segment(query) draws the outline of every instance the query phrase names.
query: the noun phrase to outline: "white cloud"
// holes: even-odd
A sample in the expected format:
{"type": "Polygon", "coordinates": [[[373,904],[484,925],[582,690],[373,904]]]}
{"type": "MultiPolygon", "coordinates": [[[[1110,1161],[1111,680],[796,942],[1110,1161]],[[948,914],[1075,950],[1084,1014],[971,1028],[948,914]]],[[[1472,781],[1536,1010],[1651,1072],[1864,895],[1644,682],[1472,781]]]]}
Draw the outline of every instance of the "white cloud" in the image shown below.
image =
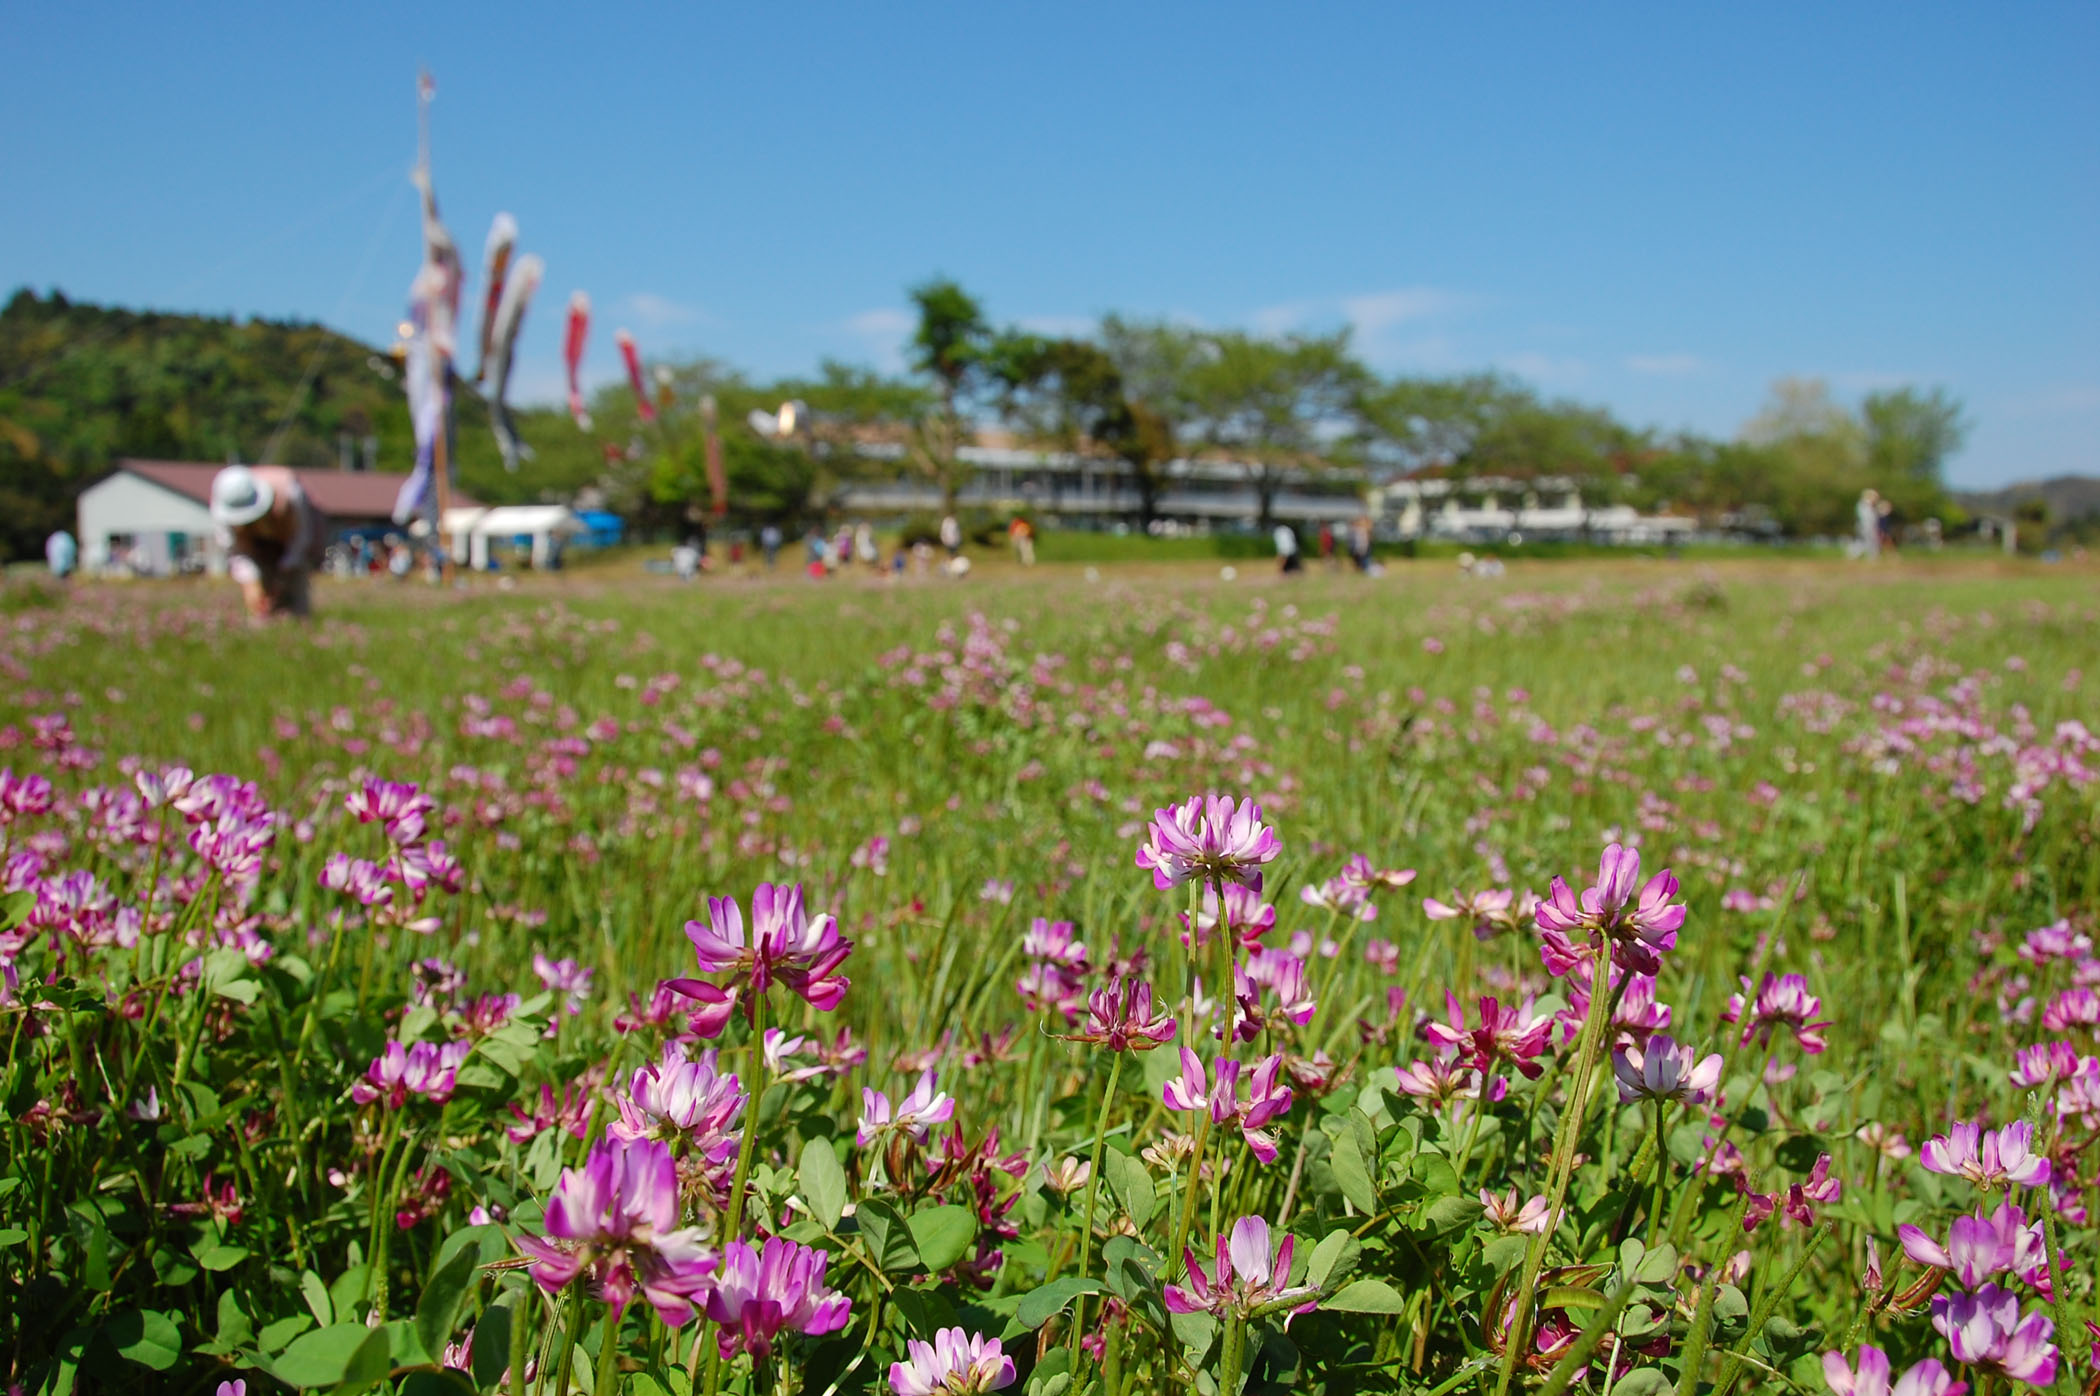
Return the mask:
{"type": "Polygon", "coordinates": [[[1042,336],[1057,338],[1081,338],[1092,334],[1095,328],[1095,321],[1086,316],[1053,314],[1023,317],[1018,322],[1021,328],[1042,336]]]}
{"type": "Polygon", "coordinates": [[[1435,287],[1414,287],[1341,296],[1299,299],[1256,309],[1248,318],[1252,328],[1265,335],[1276,335],[1338,320],[1347,323],[1364,342],[1378,342],[1386,332],[1404,324],[1454,313],[1467,307],[1470,299],[1459,293],[1435,287]]]}
{"type": "Polygon", "coordinates": [[[638,292],[627,297],[622,304],[635,320],[644,327],[657,328],[694,323],[710,318],[700,310],[652,292],[638,292]]]}
{"type": "Polygon", "coordinates": [[[1343,314],[1359,333],[1368,337],[1394,326],[1411,321],[1448,314],[1463,309],[1467,302],[1465,297],[1457,293],[1433,287],[1413,287],[1341,298],[1340,305],[1343,314]]]}
{"type": "Polygon", "coordinates": [[[904,368],[903,345],[917,324],[916,316],[903,308],[884,307],[867,310],[848,317],[841,325],[845,332],[858,339],[884,372],[898,372],[904,368]]]}
{"type": "Polygon", "coordinates": [[[1668,353],[1660,354],[1627,356],[1625,367],[1635,374],[1654,377],[1683,377],[1695,375],[1705,370],[1707,366],[1700,357],[1688,353],[1668,353]]]}

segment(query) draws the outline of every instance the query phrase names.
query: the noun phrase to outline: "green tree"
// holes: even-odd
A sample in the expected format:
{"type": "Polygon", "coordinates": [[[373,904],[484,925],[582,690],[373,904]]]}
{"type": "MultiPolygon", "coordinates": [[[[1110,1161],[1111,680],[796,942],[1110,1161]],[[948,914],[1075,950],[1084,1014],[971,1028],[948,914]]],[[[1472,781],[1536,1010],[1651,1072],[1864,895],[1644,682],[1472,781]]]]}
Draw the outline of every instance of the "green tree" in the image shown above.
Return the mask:
{"type": "Polygon", "coordinates": [[[920,319],[911,342],[913,368],[932,377],[940,399],[937,408],[922,415],[912,428],[909,451],[912,462],[941,488],[944,509],[952,512],[960,488],[971,473],[958,454],[969,436],[962,418],[993,338],[979,302],[952,279],[937,277],[909,290],[920,319]]]}
{"type": "Polygon", "coordinates": [[[1098,343],[1076,338],[1048,338],[1011,330],[997,337],[984,362],[997,387],[1000,412],[1030,439],[1072,453],[1110,455],[1127,465],[1137,495],[1141,527],[1156,519],[1165,467],[1176,451],[1172,427],[1165,417],[1132,398],[1115,358],[1098,343]]]}
{"type": "Polygon", "coordinates": [[[1939,487],[1946,459],[1960,450],[1970,432],[1960,401],[1939,387],[1926,392],[1909,386],[1867,394],[1860,412],[1866,432],[1868,464],[1877,477],[1939,487]]]}
{"type": "Polygon", "coordinates": [[[1327,335],[1256,336],[1235,329],[1204,333],[1181,391],[1197,437],[1245,463],[1257,496],[1259,521],[1264,528],[1273,522],[1274,497],[1292,470],[1317,471],[1344,456],[1355,433],[1353,413],[1367,375],[1349,349],[1347,329],[1327,335]]]}

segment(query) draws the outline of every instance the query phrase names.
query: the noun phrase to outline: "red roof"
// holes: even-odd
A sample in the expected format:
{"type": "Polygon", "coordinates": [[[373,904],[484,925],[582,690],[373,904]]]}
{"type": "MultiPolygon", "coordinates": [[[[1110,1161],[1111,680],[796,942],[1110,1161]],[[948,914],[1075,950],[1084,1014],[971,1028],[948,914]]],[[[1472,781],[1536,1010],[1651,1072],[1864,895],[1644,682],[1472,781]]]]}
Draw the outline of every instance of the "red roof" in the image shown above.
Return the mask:
{"type": "MultiPolygon", "coordinates": [[[[293,468],[293,474],[316,508],[337,522],[390,519],[397,495],[407,476],[399,474],[345,471],[320,468],[293,468]]],[[[223,466],[219,464],[125,459],[116,462],[116,468],[139,476],[208,506],[212,482],[223,466]]],[[[479,507],[479,501],[455,491],[450,500],[455,507],[479,507]]]]}

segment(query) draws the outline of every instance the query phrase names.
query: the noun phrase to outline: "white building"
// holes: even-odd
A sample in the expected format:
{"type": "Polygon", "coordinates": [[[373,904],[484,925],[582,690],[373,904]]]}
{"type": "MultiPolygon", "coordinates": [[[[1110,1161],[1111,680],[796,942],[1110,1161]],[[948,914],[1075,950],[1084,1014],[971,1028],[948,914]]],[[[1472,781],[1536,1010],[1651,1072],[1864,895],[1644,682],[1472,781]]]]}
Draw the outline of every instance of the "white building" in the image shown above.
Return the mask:
{"type": "MultiPolygon", "coordinates": [[[[208,508],[211,484],[222,465],[128,459],[117,462],[111,474],[82,492],[77,504],[77,533],[83,568],[89,572],[120,570],[139,575],[161,576],[183,571],[223,570],[224,560],[208,508]]],[[[390,516],[405,475],[299,467],[293,474],[324,519],[324,535],[329,540],[348,535],[379,535],[395,530],[390,516]]],[[[456,504],[478,509],[476,502],[455,494],[456,504]]]]}

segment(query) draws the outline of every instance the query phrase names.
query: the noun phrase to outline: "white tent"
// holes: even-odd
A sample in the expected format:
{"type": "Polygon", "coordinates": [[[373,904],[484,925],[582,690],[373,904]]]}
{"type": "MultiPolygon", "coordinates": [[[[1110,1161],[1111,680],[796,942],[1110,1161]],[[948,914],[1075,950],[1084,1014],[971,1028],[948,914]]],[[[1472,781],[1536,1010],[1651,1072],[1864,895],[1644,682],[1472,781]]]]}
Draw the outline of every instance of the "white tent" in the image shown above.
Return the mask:
{"type": "Polygon", "coordinates": [[[441,523],[454,559],[464,558],[470,570],[488,570],[490,540],[529,540],[532,566],[537,570],[553,563],[557,540],[589,531],[587,526],[573,511],[558,504],[447,509],[441,523]]]}

